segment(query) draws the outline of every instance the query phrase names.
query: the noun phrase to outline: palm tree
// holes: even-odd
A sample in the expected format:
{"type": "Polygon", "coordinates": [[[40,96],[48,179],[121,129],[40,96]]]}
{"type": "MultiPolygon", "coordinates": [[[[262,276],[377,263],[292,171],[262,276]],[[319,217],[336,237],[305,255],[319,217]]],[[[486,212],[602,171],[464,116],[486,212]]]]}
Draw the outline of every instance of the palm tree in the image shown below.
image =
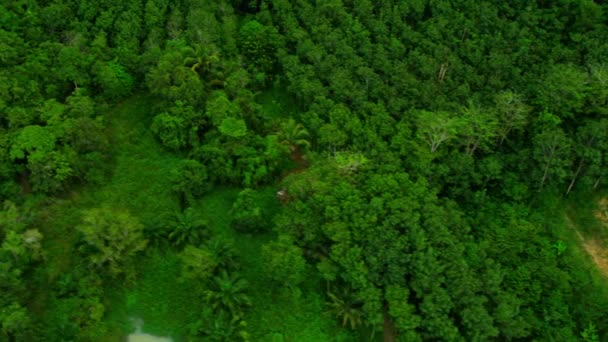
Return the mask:
{"type": "Polygon", "coordinates": [[[239,268],[239,264],[236,257],[236,251],[233,244],[232,240],[227,239],[222,237],[214,237],[204,244],[207,249],[214,255],[218,263],[218,267],[228,270],[234,270],[239,268]]]}
{"type": "Polygon", "coordinates": [[[249,335],[246,331],[247,323],[239,318],[231,318],[229,313],[223,311],[218,313],[210,313],[206,312],[203,319],[198,322],[195,327],[195,333],[196,337],[203,337],[205,341],[219,342],[230,341],[240,341],[244,342],[249,341],[249,335]]]}
{"type": "Polygon", "coordinates": [[[214,311],[219,312],[225,310],[231,313],[233,318],[238,318],[242,317],[242,311],[245,306],[250,306],[251,302],[249,298],[245,293],[248,287],[247,281],[243,279],[236,273],[228,274],[227,270],[222,270],[219,276],[214,276],[206,293],[206,299],[210,304],[214,311]]]}
{"type": "Polygon", "coordinates": [[[184,61],[184,65],[189,67],[194,72],[198,74],[207,72],[207,70],[211,68],[213,64],[219,62],[219,57],[217,52],[212,52],[208,53],[201,45],[197,44],[196,43],[194,47],[186,46],[182,51],[185,56],[184,61]]]}
{"type": "Polygon", "coordinates": [[[170,224],[171,231],[168,236],[170,241],[177,247],[180,248],[186,245],[193,245],[195,246],[201,243],[201,241],[209,236],[208,222],[200,217],[200,215],[191,207],[186,209],[183,213],[176,213],[170,224]]]}
{"type": "Polygon", "coordinates": [[[339,297],[330,292],[327,293],[331,301],[327,303],[330,312],[339,318],[342,322],[342,326],[346,326],[348,324],[353,330],[359,326],[362,322],[362,312],[361,307],[362,303],[349,291],[346,291],[339,297]]]}
{"type": "Polygon", "coordinates": [[[295,153],[299,147],[309,148],[310,144],[309,140],[310,136],[309,132],[305,129],[303,125],[299,123],[296,123],[294,119],[290,118],[288,121],[281,124],[281,130],[277,133],[281,144],[289,146],[291,153],[295,153]]]}

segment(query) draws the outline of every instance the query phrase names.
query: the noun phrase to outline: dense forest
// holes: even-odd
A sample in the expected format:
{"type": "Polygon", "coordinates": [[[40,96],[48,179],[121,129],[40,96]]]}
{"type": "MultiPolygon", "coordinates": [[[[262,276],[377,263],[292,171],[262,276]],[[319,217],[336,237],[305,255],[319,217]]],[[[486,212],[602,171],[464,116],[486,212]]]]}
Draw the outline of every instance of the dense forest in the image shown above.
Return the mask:
{"type": "Polygon", "coordinates": [[[590,247],[608,254],[608,226],[599,221],[608,180],[608,2],[598,0],[510,1],[464,0],[8,0],[0,3],[0,341],[122,341],[135,329],[181,341],[608,341],[608,281],[590,247]]]}

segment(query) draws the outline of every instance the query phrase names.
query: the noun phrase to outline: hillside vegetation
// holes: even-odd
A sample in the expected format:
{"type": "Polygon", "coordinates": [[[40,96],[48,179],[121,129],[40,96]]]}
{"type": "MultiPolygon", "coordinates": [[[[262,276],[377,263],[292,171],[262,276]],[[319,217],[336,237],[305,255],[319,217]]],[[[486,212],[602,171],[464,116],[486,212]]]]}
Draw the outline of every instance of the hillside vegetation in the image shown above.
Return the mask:
{"type": "Polygon", "coordinates": [[[440,0],[212,0],[19,0],[0,3],[0,341],[119,341],[136,329],[181,341],[608,341],[607,227],[608,105],[608,2],[587,0],[534,1],[440,0]]]}

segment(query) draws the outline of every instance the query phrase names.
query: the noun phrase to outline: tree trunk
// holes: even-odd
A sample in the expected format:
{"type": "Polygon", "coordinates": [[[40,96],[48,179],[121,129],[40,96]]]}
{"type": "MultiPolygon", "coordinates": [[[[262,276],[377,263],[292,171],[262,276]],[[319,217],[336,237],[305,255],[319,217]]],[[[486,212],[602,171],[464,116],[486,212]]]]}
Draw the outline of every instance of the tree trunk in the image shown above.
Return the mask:
{"type": "Polygon", "coordinates": [[[394,325],[387,311],[387,307],[385,306],[383,310],[383,317],[384,321],[383,326],[383,341],[386,342],[395,342],[396,340],[396,334],[394,325]]]}
{"type": "Polygon", "coordinates": [[[593,188],[594,190],[597,189],[598,186],[600,182],[601,178],[601,176],[599,176],[596,181],[593,188]]]}
{"type": "Polygon", "coordinates": [[[182,191],[180,191],[179,194],[179,202],[180,208],[182,212],[187,208],[187,202],[185,193],[182,191]]]}
{"type": "Polygon", "coordinates": [[[548,162],[545,168],[545,169],[542,180],[541,181],[538,192],[541,192],[544,185],[545,180],[546,180],[549,168],[551,163],[549,162],[548,162]]]}
{"type": "Polygon", "coordinates": [[[572,180],[567,190],[566,195],[569,194],[569,193],[573,187],[580,172],[582,168],[584,163],[584,159],[582,157],[581,159],[578,166],[578,167],[572,180]]]}
{"type": "Polygon", "coordinates": [[[552,162],[553,156],[554,158],[556,146],[553,146],[551,150],[551,152],[549,160],[548,160],[544,171],[543,178],[542,178],[538,192],[541,192],[547,177],[549,168],[552,162]]]}

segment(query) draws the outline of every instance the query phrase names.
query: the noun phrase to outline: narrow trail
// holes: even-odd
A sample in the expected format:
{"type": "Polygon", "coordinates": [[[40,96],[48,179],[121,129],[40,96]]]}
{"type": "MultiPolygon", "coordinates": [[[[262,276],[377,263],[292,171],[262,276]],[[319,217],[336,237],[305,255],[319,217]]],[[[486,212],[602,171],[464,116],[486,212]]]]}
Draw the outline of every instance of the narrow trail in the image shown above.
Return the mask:
{"type": "Polygon", "coordinates": [[[300,173],[308,169],[309,165],[308,161],[306,160],[305,159],[303,155],[300,151],[296,149],[296,150],[292,152],[290,156],[290,160],[294,162],[296,165],[295,167],[291,169],[286,172],[281,176],[281,180],[283,180],[289,176],[291,175],[300,173]]]}
{"type": "Polygon", "coordinates": [[[577,228],[575,223],[568,214],[565,214],[565,220],[569,228],[573,230],[576,234],[582,246],[592,259],[596,266],[601,272],[604,276],[608,278],[608,249],[602,244],[598,241],[592,238],[585,238],[577,228]]]}

